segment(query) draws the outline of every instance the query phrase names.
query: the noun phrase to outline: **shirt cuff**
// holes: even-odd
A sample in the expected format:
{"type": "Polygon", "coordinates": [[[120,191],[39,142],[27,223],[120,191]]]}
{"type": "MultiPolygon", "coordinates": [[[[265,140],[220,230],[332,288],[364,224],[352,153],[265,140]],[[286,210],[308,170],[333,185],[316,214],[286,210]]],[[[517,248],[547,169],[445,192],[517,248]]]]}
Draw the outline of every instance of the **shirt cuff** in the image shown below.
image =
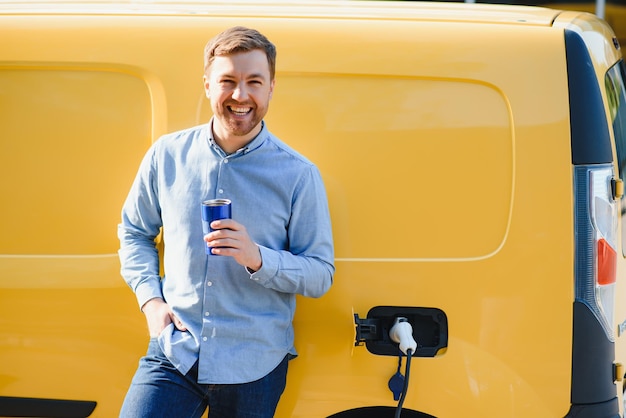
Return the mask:
{"type": "Polygon", "coordinates": [[[262,266],[258,271],[254,272],[246,267],[246,271],[250,274],[250,279],[261,284],[266,283],[276,276],[277,272],[278,272],[279,260],[278,252],[269,249],[265,247],[258,245],[261,254],[262,262],[262,266]]]}

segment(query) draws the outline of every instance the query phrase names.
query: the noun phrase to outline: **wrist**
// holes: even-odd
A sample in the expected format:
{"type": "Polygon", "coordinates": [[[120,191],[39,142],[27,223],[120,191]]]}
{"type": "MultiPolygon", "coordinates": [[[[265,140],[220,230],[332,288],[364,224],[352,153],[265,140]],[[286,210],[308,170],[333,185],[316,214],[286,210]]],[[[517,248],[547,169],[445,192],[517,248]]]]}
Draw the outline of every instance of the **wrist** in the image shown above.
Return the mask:
{"type": "Polygon", "coordinates": [[[256,249],[257,247],[257,256],[250,264],[246,266],[246,268],[251,274],[256,272],[261,269],[262,265],[262,258],[261,254],[260,249],[257,244],[256,249]]]}

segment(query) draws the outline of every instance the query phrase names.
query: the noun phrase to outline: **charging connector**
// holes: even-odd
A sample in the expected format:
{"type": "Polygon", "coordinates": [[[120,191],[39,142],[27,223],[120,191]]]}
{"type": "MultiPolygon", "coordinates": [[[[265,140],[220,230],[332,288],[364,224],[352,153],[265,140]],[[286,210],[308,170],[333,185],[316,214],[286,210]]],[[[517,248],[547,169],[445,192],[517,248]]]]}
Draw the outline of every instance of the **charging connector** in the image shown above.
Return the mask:
{"type": "Polygon", "coordinates": [[[399,344],[400,349],[406,356],[407,350],[411,349],[411,353],[415,353],[417,346],[417,342],[414,340],[412,327],[407,318],[403,317],[397,317],[389,333],[390,338],[395,342],[399,344]]]}

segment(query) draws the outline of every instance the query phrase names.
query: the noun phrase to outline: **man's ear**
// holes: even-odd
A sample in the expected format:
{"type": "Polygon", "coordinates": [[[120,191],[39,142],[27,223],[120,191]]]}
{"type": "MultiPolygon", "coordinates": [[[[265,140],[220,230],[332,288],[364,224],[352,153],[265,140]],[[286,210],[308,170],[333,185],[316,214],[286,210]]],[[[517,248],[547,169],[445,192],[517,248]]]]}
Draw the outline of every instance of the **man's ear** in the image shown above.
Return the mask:
{"type": "Polygon", "coordinates": [[[203,84],[205,92],[206,97],[210,100],[210,96],[209,81],[206,75],[204,75],[203,78],[203,84]]]}
{"type": "Polygon", "coordinates": [[[275,79],[273,79],[270,84],[269,98],[271,99],[272,98],[275,85],[275,79]]]}

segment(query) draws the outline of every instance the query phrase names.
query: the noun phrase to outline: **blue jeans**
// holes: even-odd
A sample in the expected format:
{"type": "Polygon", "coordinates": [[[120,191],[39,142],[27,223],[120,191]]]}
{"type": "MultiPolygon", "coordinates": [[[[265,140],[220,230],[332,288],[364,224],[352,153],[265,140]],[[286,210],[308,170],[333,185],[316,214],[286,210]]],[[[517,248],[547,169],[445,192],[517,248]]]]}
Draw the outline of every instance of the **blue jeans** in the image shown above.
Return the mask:
{"type": "Polygon", "coordinates": [[[272,418],[281,395],[285,388],[288,363],[287,357],[269,374],[257,381],[241,384],[197,384],[197,363],[186,375],[182,375],[166,358],[155,339],[151,339],[147,353],[141,360],[123,404],[119,418],[200,418],[208,406],[210,418],[272,418]]]}

